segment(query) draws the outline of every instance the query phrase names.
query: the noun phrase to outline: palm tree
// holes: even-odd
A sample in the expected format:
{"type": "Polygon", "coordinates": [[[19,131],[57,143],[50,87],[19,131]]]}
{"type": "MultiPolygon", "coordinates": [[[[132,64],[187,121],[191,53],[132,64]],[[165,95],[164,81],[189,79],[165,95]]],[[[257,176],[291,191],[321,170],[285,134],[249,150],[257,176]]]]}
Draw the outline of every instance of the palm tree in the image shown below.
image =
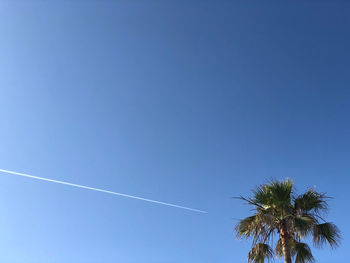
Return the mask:
{"type": "Polygon", "coordinates": [[[252,238],[252,248],[248,255],[248,263],[264,263],[265,259],[270,259],[274,257],[283,257],[285,263],[291,263],[294,258],[296,263],[314,262],[314,258],[308,245],[302,242],[304,238],[312,237],[314,246],[321,247],[327,243],[333,248],[338,247],[340,240],[340,233],[337,227],[333,223],[327,222],[322,218],[328,209],[327,198],[324,193],[319,193],[311,189],[300,195],[296,195],[292,180],[288,179],[284,181],[279,181],[273,180],[268,183],[258,186],[253,192],[253,196],[249,198],[238,197],[253,207],[254,214],[242,220],[236,225],[235,231],[238,238],[252,238]],[[274,251],[270,246],[275,246],[274,251]]]}

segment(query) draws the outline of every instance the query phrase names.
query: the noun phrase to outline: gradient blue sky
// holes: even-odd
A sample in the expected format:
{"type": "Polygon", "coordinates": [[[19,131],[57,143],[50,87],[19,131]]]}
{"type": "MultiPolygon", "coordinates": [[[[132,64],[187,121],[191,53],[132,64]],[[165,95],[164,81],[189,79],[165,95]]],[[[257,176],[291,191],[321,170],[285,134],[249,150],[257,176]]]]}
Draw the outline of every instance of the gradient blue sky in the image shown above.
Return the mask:
{"type": "Polygon", "coordinates": [[[1,1],[0,6],[0,120],[0,168],[162,200],[210,211],[207,215],[24,178],[0,174],[0,261],[11,263],[107,263],[111,262],[134,263],[221,263],[244,262],[251,243],[237,241],[232,233],[236,219],[249,215],[248,207],[230,197],[248,193],[256,185],[271,177],[281,179],[292,178],[300,191],[312,185],[332,196],[329,218],[341,228],[344,237],[342,247],[337,250],[314,250],[317,263],[342,262],[348,255],[349,240],[348,211],[350,135],[350,61],[350,4],[345,1],[242,1],[90,1],[1,1]]]}

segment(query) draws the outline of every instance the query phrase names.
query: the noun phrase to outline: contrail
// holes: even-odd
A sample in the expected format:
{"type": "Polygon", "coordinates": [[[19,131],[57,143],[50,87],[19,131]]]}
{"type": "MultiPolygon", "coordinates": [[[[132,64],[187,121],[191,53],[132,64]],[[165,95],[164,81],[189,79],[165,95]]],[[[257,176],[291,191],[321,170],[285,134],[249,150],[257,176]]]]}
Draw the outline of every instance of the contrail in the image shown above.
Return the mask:
{"type": "Polygon", "coordinates": [[[2,169],[0,169],[0,172],[30,178],[45,181],[61,184],[75,187],[85,189],[101,192],[124,197],[140,200],[144,201],[158,204],[177,208],[188,210],[201,213],[209,213],[206,211],[200,210],[183,206],[178,205],[159,201],[145,198],[126,194],[110,191],[92,187],[61,181],[47,178],[40,177],[18,172],[2,169]]]}

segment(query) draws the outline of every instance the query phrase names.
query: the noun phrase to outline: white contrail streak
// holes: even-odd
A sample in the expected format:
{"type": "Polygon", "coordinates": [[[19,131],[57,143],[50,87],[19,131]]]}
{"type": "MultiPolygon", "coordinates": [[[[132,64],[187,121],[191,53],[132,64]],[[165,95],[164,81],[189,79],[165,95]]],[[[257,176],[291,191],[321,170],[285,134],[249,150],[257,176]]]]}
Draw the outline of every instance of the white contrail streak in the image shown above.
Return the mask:
{"type": "Polygon", "coordinates": [[[121,193],[105,190],[87,186],[61,181],[56,180],[47,178],[40,177],[18,172],[2,169],[0,169],[0,172],[30,178],[45,181],[61,184],[75,187],[85,189],[101,192],[124,197],[131,198],[148,202],[156,203],[157,204],[164,205],[177,208],[188,210],[201,213],[208,213],[208,212],[201,210],[196,209],[178,205],[159,201],[140,197],[135,196],[121,193]]]}

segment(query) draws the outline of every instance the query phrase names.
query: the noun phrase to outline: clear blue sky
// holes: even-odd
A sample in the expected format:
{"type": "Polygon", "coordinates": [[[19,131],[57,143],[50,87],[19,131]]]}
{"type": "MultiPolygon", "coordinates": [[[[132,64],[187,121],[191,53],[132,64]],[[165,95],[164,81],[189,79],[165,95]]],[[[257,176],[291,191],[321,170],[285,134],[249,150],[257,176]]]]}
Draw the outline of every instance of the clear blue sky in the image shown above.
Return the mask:
{"type": "Polygon", "coordinates": [[[239,1],[110,1],[1,1],[0,6],[0,120],[0,168],[172,202],[209,211],[207,215],[24,178],[0,174],[0,261],[11,263],[113,263],[221,263],[244,262],[251,243],[237,241],[233,234],[235,219],[249,215],[248,207],[230,197],[248,193],[256,185],[271,177],[279,179],[292,178],[300,191],[312,185],[332,196],[329,218],[342,229],[344,240],[339,250],[314,250],[317,263],[342,262],[348,255],[350,229],[348,224],[350,135],[350,52],[350,4],[343,1],[239,1]]]}

